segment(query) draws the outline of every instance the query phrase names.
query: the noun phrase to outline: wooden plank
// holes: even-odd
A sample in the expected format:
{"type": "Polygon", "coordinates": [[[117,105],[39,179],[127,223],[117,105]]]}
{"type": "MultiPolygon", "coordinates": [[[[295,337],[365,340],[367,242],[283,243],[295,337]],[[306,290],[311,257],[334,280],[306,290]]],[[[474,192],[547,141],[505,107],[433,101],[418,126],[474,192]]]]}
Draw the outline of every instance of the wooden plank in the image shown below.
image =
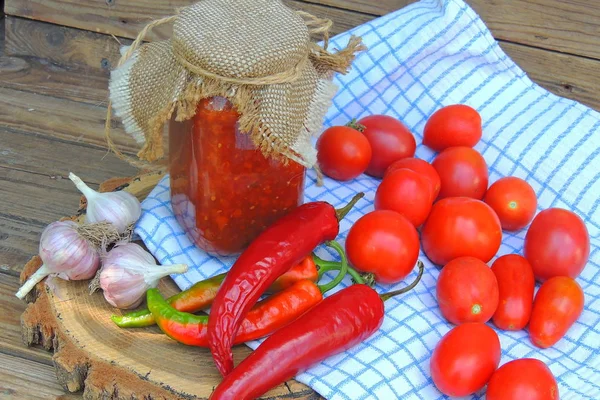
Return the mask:
{"type": "MultiPolygon", "coordinates": [[[[104,123],[106,116],[106,104],[88,104],[72,100],[57,98],[33,92],[26,92],[8,88],[0,87],[0,125],[22,132],[40,134],[64,140],[92,144],[99,148],[106,149],[106,143],[104,133],[104,123]]],[[[115,142],[122,151],[134,153],[140,148],[131,137],[124,133],[120,125],[113,127],[113,138],[115,142]]]]}
{"type": "Polygon", "coordinates": [[[501,42],[500,44],[503,49],[522,69],[526,71],[531,79],[548,90],[558,95],[578,101],[600,111],[600,73],[600,61],[586,58],[552,52],[511,43],[501,42]]]}
{"type": "MultiPolygon", "coordinates": [[[[52,365],[51,356],[46,350],[35,347],[27,347],[23,342],[21,338],[21,325],[20,318],[26,307],[26,303],[18,298],[14,295],[19,287],[19,278],[10,274],[0,273],[0,306],[2,311],[0,314],[0,355],[4,354],[22,358],[45,364],[49,366],[52,365]]],[[[1,378],[0,382],[5,383],[1,378]]],[[[4,365],[0,362],[0,367],[4,365]]]]}
{"type": "Polygon", "coordinates": [[[496,38],[504,40],[562,52],[600,59],[600,2],[595,0],[466,0],[475,9],[490,28],[496,38]]]}
{"type": "Polygon", "coordinates": [[[52,366],[42,364],[32,361],[5,354],[0,354],[0,397],[7,400],[12,399],[18,400],[25,399],[40,399],[59,398],[66,399],[64,391],[57,381],[55,372],[52,366]]]}
{"type": "MultiPolygon", "coordinates": [[[[161,0],[157,1],[141,0],[113,1],[99,2],[95,0],[8,0],[5,6],[5,10],[7,14],[103,33],[111,34],[122,37],[135,38],[140,30],[151,20],[173,15],[177,8],[193,4],[197,0],[161,0]]],[[[321,17],[331,18],[335,23],[333,34],[338,33],[369,20],[374,17],[356,12],[328,7],[296,0],[284,0],[285,4],[293,8],[310,12],[321,17]]],[[[156,40],[170,37],[172,30],[171,24],[155,28],[148,36],[148,40],[156,40]]]]}

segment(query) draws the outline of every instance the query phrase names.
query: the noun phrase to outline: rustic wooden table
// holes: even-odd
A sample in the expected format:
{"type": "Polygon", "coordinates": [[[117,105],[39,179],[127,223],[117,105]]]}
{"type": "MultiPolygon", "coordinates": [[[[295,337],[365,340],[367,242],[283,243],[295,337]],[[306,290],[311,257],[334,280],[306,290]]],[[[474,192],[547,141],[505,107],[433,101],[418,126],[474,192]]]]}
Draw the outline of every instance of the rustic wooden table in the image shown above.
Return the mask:
{"type": "MultiPolygon", "coordinates": [[[[4,0],[5,15],[0,17],[0,310],[0,398],[30,399],[39,398],[79,398],[79,395],[67,395],[57,383],[50,353],[41,349],[24,347],[21,340],[20,316],[26,305],[14,296],[19,284],[19,274],[23,265],[37,250],[39,233],[47,224],[63,216],[72,214],[79,204],[79,194],[66,176],[72,170],[94,186],[113,176],[132,176],[136,170],[106,151],[103,135],[108,74],[118,57],[118,41],[110,33],[126,44],[151,19],[171,14],[173,9],[194,2],[187,0],[4,0]]],[[[600,111],[600,1],[591,0],[466,0],[484,19],[504,50],[539,84],[557,94],[575,99],[600,111]]],[[[411,0],[284,0],[292,7],[334,20],[336,33],[407,5],[411,0]]],[[[121,150],[131,156],[136,150],[135,143],[115,125],[115,140],[121,150]]],[[[168,26],[149,39],[168,35],[168,26]]]]}

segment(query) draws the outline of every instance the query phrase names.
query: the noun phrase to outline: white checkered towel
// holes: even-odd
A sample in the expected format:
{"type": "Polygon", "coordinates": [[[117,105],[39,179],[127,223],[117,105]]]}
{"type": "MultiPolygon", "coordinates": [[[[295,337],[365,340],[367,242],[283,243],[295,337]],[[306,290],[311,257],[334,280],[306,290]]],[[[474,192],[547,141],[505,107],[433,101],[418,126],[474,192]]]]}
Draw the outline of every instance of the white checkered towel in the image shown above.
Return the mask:
{"type": "MultiPolygon", "coordinates": [[[[428,117],[442,106],[455,103],[469,104],[481,113],[484,123],[483,139],[476,147],[488,162],[491,183],[502,176],[518,176],[530,182],[538,195],[540,209],[560,207],[572,210],[584,219],[591,236],[591,254],[589,263],[578,280],[585,292],[585,312],[558,344],[547,350],[540,350],[530,343],[527,332],[499,332],[502,348],[502,364],[515,358],[532,357],[545,361],[557,378],[562,399],[600,399],[600,208],[600,114],[576,102],[555,96],[530,81],[524,72],[503,53],[479,17],[461,0],[423,0],[396,12],[358,27],[335,38],[331,47],[343,48],[351,34],[360,35],[370,49],[358,57],[350,74],[335,78],[340,88],[326,119],[326,126],[347,123],[350,119],[377,113],[389,114],[403,121],[421,141],[423,127],[428,117]]],[[[377,333],[362,344],[344,353],[326,360],[296,378],[329,399],[444,399],[430,379],[429,360],[436,343],[452,326],[441,317],[435,298],[435,285],[439,270],[426,262],[426,272],[421,284],[409,294],[387,301],[385,322],[377,333]]],[[[169,200],[168,178],[165,178],[143,203],[143,215],[135,231],[161,263],[188,263],[192,269],[184,275],[174,278],[183,290],[197,281],[227,270],[234,259],[210,257],[193,246],[175,221],[169,200]]],[[[373,209],[372,202],[378,181],[365,176],[344,184],[326,178],[324,187],[317,187],[312,171],[307,180],[306,201],[325,200],[338,207],[360,190],[367,195],[342,222],[339,240],[343,244],[349,228],[358,218],[373,209]]],[[[506,233],[499,254],[521,253],[526,229],[514,234],[506,233]]],[[[420,145],[416,155],[431,162],[435,153],[420,145]]],[[[328,250],[320,247],[318,254],[327,257],[328,250]]],[[[378,286],[380,293],[395,288],[378,286]]],[[[483,391],[470,398],[483,398],[483,391]]],[[[416,277],[414,271],[405,282],[416,277]]],[[[254,349],[260,342],[251,342],[254,349]]]]}

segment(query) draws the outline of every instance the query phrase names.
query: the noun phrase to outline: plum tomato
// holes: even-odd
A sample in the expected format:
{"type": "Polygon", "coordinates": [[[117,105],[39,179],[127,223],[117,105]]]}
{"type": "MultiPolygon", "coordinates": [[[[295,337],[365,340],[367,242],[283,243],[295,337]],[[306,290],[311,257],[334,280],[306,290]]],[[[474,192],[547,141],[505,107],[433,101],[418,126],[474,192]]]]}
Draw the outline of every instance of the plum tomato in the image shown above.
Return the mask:
{"type": "Polygon", "coordinates": [[[433,160],[432,164],[438,173],[441,181],[441,186],[438,198],[441,199],[449,197],[471,197],[479,200],[483,199],[487,189],[488,181],[488,169],[484,158],[475,150],[469,147],[451,147],[444,150],[433,160]]]}
{"type": "Polygon", "coordinates": [[[439,391],[448,396],[466,396],[474,393],[483,388],[490,379],[499,364],[501,356],[501,350],[499,338],[495,331],[484,323],[465,323],[450,330],[440,341],[435,348],[430,361],[430,368],[432,380],[439,391]]]}
{"type": "Polygon", "coordinates": [[[439,275],[436,287],[436,296],[442,315],[450,322],[457,325],[469,322],[478,322],[485,323],[491,319],[498,306],[499,296],[498,284],[495,275],[485,263],[475,257],[459,257],[446,264],[439,275]]]}
{"type": "Polygon", "coordinates": [[[439,152],[449,147],[462,146],[473,147],[478,143],[482,136],[482,120],[480,114],[470,106],[461,104],[457,104],[444,107],[433,113],[426,123],[423,134],[423,144],[432,149],[439,152]]]}
{"type": "Polygon", "coordinates": [[[537,206],[537,200],[536,195],[532,187],[525,180],[515,177],[505,177],[498,180],[491,185],[485,194],[484,201],[495,211],[499,218],[503,229],[509,231],[516,231],[521,229],[528,225],[532,220],[535,214],[537,206]]]}
{"type": "Polygon", "coordinates": [[[580,316],[584,307],[584,294],[582,289],[574,279],[563,276],[551,278],[542,284],[535,297],[529,325],[529,333],[532,343],[538,347],[543,348],[547,348],[552,346],[558,342],[567,332],[580,316]]]}
{"type": "Polygon", "coordinates": [[[379,178],[383,177],[386,169],[394,162],[401,159],[414,156],[416,148],[416,140],[408,128],[400,121],[390,116],[382,115],[373,115],[362,118],[358,122],[359,126],[363,127],[363,133],[370,143],[372,150],[372,157],[365,174],[379,178]]]}
{"type": "Polygon", "coordinates": [[[486,392],[486,400],[513,400],[517,399],[538,400],[559,400],[559,392],[557,383],[555,378],[547,365],[538,359],[528,358],[524,358],[511,361],[503,365],[495,371],[490,380],[486,392]]]}
{"type": "Polygon", "coordinates": [[[376,191],[374,202],[374,208],[377,210],[390,210],[398,212],[405,217],[416,227],[421,226],[428,216],[432,206],[432,197],[430,184],[427,178],[409,169],[400,169],[386,175],[376,191]]]}
{"type": "Polygon", "coordinates": [[[441,200],[435,203],[427,219],[422,228],[421,237],[423,250],[427,257],[435,264],[444,265],[456,258],[463,256],[470,256],[475,257],[486,263],[492,259],[497,252],[501,244],[502,236],[501,226],[498,218],[494,211],[484,202],[470,198],[462,197],[454,197],[441,200]]]}
{"type": "Polygon", "coordinates": [[[536,279],[542,282],[555,276],[568,276],[574,279],[581,273],[587,263],[590,251],[590,237],[583,220],[576,214],[568,210],[556,208],[551,208],[540,212],[534,219],[527,232],[524,243],[524,255],[531,264],[536,279]]]}
{"type": "Polygon", "coordinates": [[[412,271],[417,261],[419,253],[419,240],[416,228],[404,217],[395,211],[385,210],[377,210],[360,217],[349,231],[345,244],[348,260],[359,271],[373,273],[377,282],[388,284],[399,282],[412,271]]]}
{"type": "Polygon", "coordinates": [[[396,161],[389,166],[386,171],[384,177],[396,170],[405,168],[411,170],[420,174],[427,178],[430,184],[432,191],[432,202],[437,198],[441,185],[440,178],[434,167],[426,161],[421,159],[410,157],[412,158],[406,158],[396,161]]]}
{"type": "Polygon", "coordinates": [[[531,314],[534,296],[535,280],[531,266],[525,258],[516,254],[501,255],[492,265],[491,270],[496,277],[498,283],[499,293],[499,304],[497,309],[492,318],[493,322],[499,329],[512,331],[521,330],[526,326],[529,321],[531,314]]]}
{"type": "Polygon", "coordinates": [[[318,164],[322,172],[326,175],[334,179],[341,181],[345,181],[353,179],[360,175],[365,171],[371,160],[372,151],[369,142],[363,134],[357,130],[346,126],[334,126],[324,131],[317,141],[316,147],[318,164]]]}

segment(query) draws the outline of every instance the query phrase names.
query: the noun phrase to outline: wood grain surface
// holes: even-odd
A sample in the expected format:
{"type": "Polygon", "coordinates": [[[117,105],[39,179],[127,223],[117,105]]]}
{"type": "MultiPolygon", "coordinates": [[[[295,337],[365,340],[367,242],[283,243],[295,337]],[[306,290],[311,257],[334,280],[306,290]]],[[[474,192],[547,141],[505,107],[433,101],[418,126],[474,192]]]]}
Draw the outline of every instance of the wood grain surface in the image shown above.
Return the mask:
{"type": "MultiPolygon", "coordinates": [[[[81,398],[81,394],[68,395],[57,382],[51,354],[38,346],[27,347],[22,342],[20,316],[27,305],[14,297],[22,267],[37,250],[39,235],[46,224],[72,212],[78,205],[79,195],[66,176],[69,171],[76,172],[94,187],[112,176],[132,176],[137,170],[106,151],[103,135],[108,73],[118,58],[119,43],[128,44],[140,28],[151,19],[171,14],[176,7],[189,4],[195,0],[5,0],[6,18],[0,18],[0,306],[3,311],[0,315],[0,399],[81,398]],[[119,38],[97,33],[111,33],[119,38]]],[[[557,94],[580,101],[600,111],[600,2],[593,0],[466,0],[482,17],[506,53],[522,67],[535,82],[557,94]]],[[[339,32],[405,6],[413,0],[289,0],[286,4],[334,20],[334,32],[339,32]]],[[[138,148],[115,122],[115,138],[120,148],[130,154],[138,148]]],[[[166,28],[150,39],[165,37],[170,31],[166,28]]],[[[292,385],[291,393],[300,390],[292,385]]]]}

